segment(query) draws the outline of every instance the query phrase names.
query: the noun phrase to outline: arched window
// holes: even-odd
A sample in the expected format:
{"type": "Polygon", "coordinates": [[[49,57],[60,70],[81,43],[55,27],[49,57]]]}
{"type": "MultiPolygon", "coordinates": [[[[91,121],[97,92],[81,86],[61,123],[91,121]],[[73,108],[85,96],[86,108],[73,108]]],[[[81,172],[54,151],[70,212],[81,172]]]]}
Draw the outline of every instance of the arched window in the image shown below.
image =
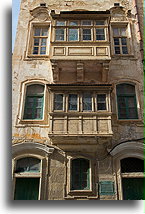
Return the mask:
{"type": "Polygon", "coordinates": [[[136,119],[138,118],[137,109],[136,96],[135,91],[135,87],[134,85],[122,83],[122,84],[117,85],[116,89],[117,91],[117,96],[118,112],[118,118],[121,119],[136,119]]]}
{"type": "Polygon", "coordinates": [[[123,199],[126,200],[139,200],[144,199],[144,161],[140,159],[136,158],[126,158],[121,160],[121,169],[122,183],[123,199]]]}
{"type": "Polygon", "coordinates": [[[89,190],[90,188],[90,164],[89,160],[81,158],[77,159],[72,160],[71,177],[72,178],[71,183],[71,189],[74,190],[89,190]]]}
{"type": "Polygon", "coordinates": [[[28,158],[24,158],[17,160],[17,161],[14,174],[15,183],[14,200],[38,200],[40,196],[39,190],[40,182],[41,164],[41,160],[31,157],[26,157],[28,158]]]}
{"type": "Polygon", "coordinates": [[[43,111],[44,95],[44,86],[42,85],[36,84],[32,84],[34,85],[27,86],[26,97],[25,102],[24,115],[23,119],[35,119],[39,120],[43,119],[43,111]]]}

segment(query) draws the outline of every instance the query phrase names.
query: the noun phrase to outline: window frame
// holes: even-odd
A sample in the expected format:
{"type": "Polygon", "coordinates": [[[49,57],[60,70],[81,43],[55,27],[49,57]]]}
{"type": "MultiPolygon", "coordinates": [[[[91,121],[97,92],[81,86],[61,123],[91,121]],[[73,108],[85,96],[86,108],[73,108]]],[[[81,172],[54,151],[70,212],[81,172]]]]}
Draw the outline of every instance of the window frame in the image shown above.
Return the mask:
{"type": "MultiPolygon", "coordinates": [[[[24,97],[25,96],[23,104],[23,113],[22,120],[25,121],[43,121],[44,119],[45,103],[45,93],[46,87],[45,85],[41,83],[42,84],[38,83],[30,83],[32,84],[27,84],[25,89],[25,93],[24,97]],[[25,110],[27,102],[27,98],[29,97],[42,97],[42,111],[41,113],[42,117],[40,118],[25,118],[25,110]],[[44,87],[43,95],[38,94],[36,95],[37,94],[33,95],[27,95],[27,89],[30,85],[31,86],[33,85],[40,85],[44,87]]],[[[36,109],[33,109],[33,114],[35,110],[36,109]]],[[[35,100],[36,102],[36,99],[35,100]]]]}
{"type": "Polygon", "coordinates": [[[110,91],[106,92],[102,90],[102,92],[93,91],[84,91],[86,90],[79,92],[74,92],[70,90],[70,91],[67,90],[66,92],[62,91],[64,92],[53,91],[52,94],[52,101],[51,99],[52,106],[51,108],[52,112],[64,112],[69,113],[73,112],[73,113],[77,112],[92,113],[99,113],[104,112],[108,113],[111,112],[110,94],[110,91]],[[60,110],[55,110],[54,107],[54,100],[55,94],[62,94],[63,96],[63,108],[60,110]],[[106,109],[104,110],[98,110],[97,107],[97,95],[106,95],[106,100],[105,98],[106,104],[106,109]],[[90,94],[91,96],[91,110],[84,110],[83,107],[83,95],[86,94],[90,94]],[[77,95],[77,110],[69,110],[69,95],[72,95],[70,94],[77,95]]]}
{"type": "Polygon", "coordinates": [[[104,93],[97,93],[95,97],[96,101],[96,111],[102,112],[103,111],[104,112],[109,110],[108,107],[109,103],[108,102],[109,97],[108,99],[108,94],[104,93]],[[102,109],[98,110],[98,95],[105,95],[105,101],[106,109],[102,109]]]}
{"type": "Polygon", "coordinates": [[[74,157],[76,158],[71,158],[70,161],[70,168],[69,166],[70,174],[69,183],[70,189],[69,187],[69,192],[91,192],[92,190],[92,164],[91,160],[85,157],[74,157]],[[89,175],[86,176],[89,177],[88,184],[87,183],[88,189],[73,189],[72,186],[72,179],[73,181],[72,176],[73,176],[72,173],[72,162],[75,160],[79,159],[78,160],[82,159],[87,160],[89,164],[89,175]]]}
{"type": "Polygon", "coordinates": [[[112,41],[112,54],[115,56],[129,56],[130,54],[130,50],[128,38],[129,37],[128,32],[128,23],[122,24],[123,23],[118,23],[118,25],[116,25],[112,23],[111,27],[112,41]],[[124,27],[126,35],[122,36],[121,34],[118,35],[114,35],[114,29],[119,29],[119,33],[121,28],[122,30],[124,27]],[[115,46],[119,47],[120,53],[118,54],[115,53],[115,46]],[[116,45],[114,44],[114,40],[115,38],[119,39],[119,45],[116,45]],[[122,38],[125,38],[126,40],[126,45],[122,45],[122,38]],[[127,52],[129,53],[123,53],[123,49],[122,49],[123,47],[127,47],[127,52]]]}
{"type": "Polygon", "coordinates": [[[20,156],[15,159],[14,160],[14,165],[13,180],[13,198],[15,198],[16,183],[16,179],[27,178],[39,178],[39,187],[38,192],[39,190],[38,199],[36,200],[41,200],[42,184],[42,169],[43,159],[41,157],[34,155],[23,155],[25,156],[20,156]],[[15,171],[17,163],[17,161],[21,160],[22,159],[24,158],[32,158],[40,160],[40,172],[38,173],[31,173],[33,172],[28,173],[24,172],[24,173],[19,172],[21,173],[16,173],[15,171]]]}
{"type": "Polygon", "coordinates": [[[47,21],[43,22],[31,22],[30,25],[28,35],[27,45],[25,58],[26,57],[27,58],[48,58],[49,53],[50,49],[50,37],[51,27],[51,23],[50,21],[47,21]],[[34,40],[34,29],[37,28],[46,28],[48,29],[47,34],[46,49],[46,54],[33,54],[34,40]]]}
{"type": "Polygon", "coordinates": [[[70,112],[78,112],[79,110],[79,95],[80,94],[76,93],[71,92],[73,93],[68,93],[66,102],[67,104],[67,111],[70,112]],[[69,95],[77,95],[77,110],[69,110],[69,95]]]}
{"type": "MultiPolygon", "coordinates": [[[[122,121],[135,120],[139,120],[139,115],[137,102],[137,98],[136,85],[132,83],[125,82],[121,82],[121,83],[116,84],[116,100],[117,112],[117,116],[118,120],[122,121]],[[117,86],[120,85],[123,84],[125,84],[134,86],[134,94],[125,94],[125,97],[124,95],[124,94],[119,94],[119,97],[121,97],[121,96],[126,98],[129,97],[134,97],[134,101],[136,114],[136,118],[120,118],[119,106],[118,101],[117,86]]],[[[128,112],[128,109],[127,110],[128,112]]]]}
{"type": "Polygon", "coordinates": [[[55,20],[53,28],[54,30],[54,42],[87,42],[107,42],[108,40],[108,26],[107,19],[102,20],[98,20],[99,21],[103,21],[104,23],[104,25],[97,25],[95,24],[97,20],[98,19],[91,19],[73,20],[65,20],[57,19],[59,20],[55,20]],[[78,29],[78,40],[69,40],[69,29],[78,29]],[[64,29],[64,40],[56,40],[56,29],[64,29]],[[83,29],[91,29],[91,40],[83,40],[83,29]],[[104,39],[102,40],[97,40],[96,37],[96,29],[104,29],[104,39]],[[65,25],[63,26],[59,26],[57,25],[57,21],[64,21],[65,23],[65,25]],[[83,21],[91,21],[91,25],[83,25],[83,21]],[[78,25],[70,25],[70,22],[72,21],[77,21],[78,23],[78,25]]]}
{"type": "Polygon", "coordinates": [[[63,93],[59,92],[61,93],[57,92],[54,92],[52,98],[53,96],[52,104],[53,102],[53,107],[52,108],[53,112],[64,112],[66,107],[65,108],[66,100],[66,94],[62,92],[63,93]],[[60,94],[63,95],[63,100],[62,105],[63,105],[61,110],[56,110],[55,107],[55,95],[59,94],[58,95],[60,94]]]}

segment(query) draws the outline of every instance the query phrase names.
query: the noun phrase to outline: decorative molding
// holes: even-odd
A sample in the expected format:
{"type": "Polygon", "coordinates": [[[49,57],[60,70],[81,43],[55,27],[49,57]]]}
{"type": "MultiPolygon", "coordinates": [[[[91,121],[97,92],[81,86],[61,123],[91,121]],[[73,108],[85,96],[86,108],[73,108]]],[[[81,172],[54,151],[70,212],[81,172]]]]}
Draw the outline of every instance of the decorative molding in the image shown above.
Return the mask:
{"type": "Polygon", "coordinates": [[[127,19],[128,14],[128,10],[127,10],[123,7],[119,6],[121,7],[114,7],[110,9],[111,17],[111,21],[128,21],[128,17],[127,19]]]}
{"type": "Polygon", "coordinates": [[[21,143],[15,144],[12,146],[12,154],[23,152],[25,150],[27,150],[28,154],[30,150],[33,150],[35,152],[40,151],[48,154],[52,154],[54,150],[54,148],[51,148],[43,144],[32,142],[25,142],[21,143]]]}
{"type": "Polygon", "coordinates": [[[84,63],[80,62],[77,62],[77,82],[83,82],[84,80],[84,63]]]}
{"type": "Polygon", "coordinates": [[[120,156],[124,157],[123,156],[133,157],[144,158],[144,144],[141,142],[131,141],[133,142],[128,142],[117,145],[110,153],[111,155],[116,157],[120,156]]]}
{"type": "Polygon", "coordinates": [[[107,82],[108,80],[109,67],[109,63],[103,63],[102,74],[102,80],[103,82],[107,82]]]}
{"type": "Polygon", "coordinates": [[[58,63],[56,61],[52,61],[51,65],[52,65],[53,79],[54,82],[58,82],[59,80],[59,72],[58,63]]]}
{"type": "Polygon", "coordinates": [[[50,20],[50,18],[49,11],[47,7],[38,7],[36,8],[32,9],[34,10],[30,10],[30,14],[36,19],[39,21],[46,21],[50,20]]]}

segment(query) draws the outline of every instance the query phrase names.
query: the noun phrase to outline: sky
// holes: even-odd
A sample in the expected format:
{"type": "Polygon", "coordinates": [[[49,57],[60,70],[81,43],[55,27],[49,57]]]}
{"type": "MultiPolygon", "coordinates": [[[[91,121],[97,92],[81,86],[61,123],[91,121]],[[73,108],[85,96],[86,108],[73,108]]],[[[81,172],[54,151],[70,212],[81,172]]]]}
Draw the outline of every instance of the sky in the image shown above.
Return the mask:
{"type": "Polygon", "coordinates": [[[12,52],[14,48],[14,45],[16,34],[17,25],[18,21],[18,17],[19,13],[20,5],[21,0],[12,0],[12,52]]]}

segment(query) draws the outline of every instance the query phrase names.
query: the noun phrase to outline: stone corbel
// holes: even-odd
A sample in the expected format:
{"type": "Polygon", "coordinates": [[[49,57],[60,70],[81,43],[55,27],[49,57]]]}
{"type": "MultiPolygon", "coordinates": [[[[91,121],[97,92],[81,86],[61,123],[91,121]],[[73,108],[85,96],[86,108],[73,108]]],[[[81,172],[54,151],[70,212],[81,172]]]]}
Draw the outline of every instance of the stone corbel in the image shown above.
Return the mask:
{"type": "Polygon", "coordinates": [[[58,63],[56,62],[52,62],[52,66],[53,80],[54,82],[58,82],[59,80],[59,72],[58,63]]]}
{"type": "Polygon", "coordinates": [[[109,63],[103,63],[102,74],[102,82],[107,82],[108,80],[109,67],[109,63]]]}
{"type": "Polygon", "coordinates": [[[84,81],[84,63],[80,62],[77,62],[77,82],[81,82],[84,81]]]}

